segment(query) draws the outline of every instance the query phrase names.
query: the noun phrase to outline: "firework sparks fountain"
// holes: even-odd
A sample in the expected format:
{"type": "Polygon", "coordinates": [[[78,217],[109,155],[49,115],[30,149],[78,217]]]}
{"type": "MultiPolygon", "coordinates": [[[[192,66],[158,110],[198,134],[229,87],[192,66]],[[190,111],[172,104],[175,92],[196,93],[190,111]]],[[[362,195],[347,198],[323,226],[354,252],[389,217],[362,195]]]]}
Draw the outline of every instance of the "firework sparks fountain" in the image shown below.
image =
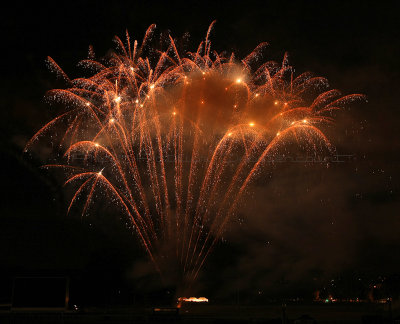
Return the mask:
{"type": "Polygon", "coordinates": [[[58,156],[59,164],[50,164],[45,166],[63,168],[68,178],[65,183],[75,186],[75,191],[68,208],[68,213],[75,204],[80,204],[83,216],[100,194],[116,206],[129,218],[144,248],[157,270],[162,274],[165,270],[164,259],[174,260],[181,279],[187,284],[195,280],[207,257],[237,209],[252,180],[266,168],[266,162],[279,153],[293,147],[314,152],[333,151],[332,145],[321,130],[321,125],[333,123],[332,113],[350,102],[364,97],[357,94],[342,97],[339,91],[330,89],[326,79],[307,72],[296,76],[286,54],[281,65],[270,61],[260,63],[266,43],[259,44],[253,52],[241,60],[211,50],[210,33],[213,23],[196,51],[182,55],[170,35],[163,51],[150,46],[155,25],[149,27],[140,46],[137,41],[131,42],[127,32],[125,44],[116,36],[117,50],[101,61],[95,60],[91,46],[88,58],[79,63],[92,72],[90,77],[71,80],[49,56],[48,63],[67,83],[67,88],[48,91],[48,99],[63,102],[66,110],[41,128],[27,144],[27,149],[47,134],[52,134],[52,140],[63,152],[63,156],[58,156]],[[83,204],[77,201],[83,197],[83,204]],[[83,158],[75,159],[78,154],[83,158]]]}

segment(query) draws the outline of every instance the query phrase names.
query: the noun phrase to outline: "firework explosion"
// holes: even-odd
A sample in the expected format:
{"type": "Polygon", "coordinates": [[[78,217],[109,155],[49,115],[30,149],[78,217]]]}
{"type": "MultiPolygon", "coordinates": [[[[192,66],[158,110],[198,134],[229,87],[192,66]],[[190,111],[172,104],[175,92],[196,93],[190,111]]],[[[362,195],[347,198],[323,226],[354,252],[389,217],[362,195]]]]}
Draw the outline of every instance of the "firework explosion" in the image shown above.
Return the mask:
{"type": "Polygon", "coordinates": [[[63,152],[59,163],[45,166],[63,168],[69,178],[64,183],[74,185],[76,189],[67,211],[76,203],[82,205],[82,216],[86,213],[92,202],[103,197],[121,209],[128,217],[150,259],[161,274],[166,270],[165,260],[175,260],[181,281],[192,282],[196,278],[209,253],[222,234],[252,180],[262,173],[277,154],[285,153],[294,148],[317,153],[332,151],[331,145],[319,126],[333,122],[332,113],[347,103],[363,96],[359,95],[341,96],[337,90],[329,90],[327,80],[307,72],[296,76],[286,54],[281,65],[271,61],[261,62],[263,50],[267,44],[263,43],[241,61],[233,55],[212,51],[209,38],[213,23],[196,51],[182,55],[170,35],[162,51],[150,45],[155,25],[150,26],[140,46],[137,41],[131,43],[127,32],[125,44],[116,36],[117,50],[102,61],[96,61],[91,46],[88,59],[79,63],[91,72],[91,77],[71,80],[52,59],[48,58],[49,65],[68,83],[68,88],[49,91],[50,100],[61,101],[67,110],[40,129],[27,146],[46,133],[52,134],[52,140],[63,152]]]}

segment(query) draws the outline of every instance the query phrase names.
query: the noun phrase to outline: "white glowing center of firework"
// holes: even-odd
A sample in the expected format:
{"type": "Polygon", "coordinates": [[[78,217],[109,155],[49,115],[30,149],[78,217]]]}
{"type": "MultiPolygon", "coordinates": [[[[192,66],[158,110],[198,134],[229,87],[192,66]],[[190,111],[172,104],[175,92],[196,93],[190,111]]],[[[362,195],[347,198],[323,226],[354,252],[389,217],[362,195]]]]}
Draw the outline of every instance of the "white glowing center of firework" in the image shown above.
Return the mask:
{"type": "Polygon", "coordinates": [[[249,125],[250,127],[254,127],[255,123],[254,122],[250,122],[249,125]]]}
{"type": "Polygon", "coordinates": [[[242,79],[241,78],[237,78],[236,81],[236,83],[241,83],[242,81],[242,79]]]}
{"type": "Polygon", "coordinates": [[[155,85],[153,84],[151,84],[150,87],[150,89],[154,89],[155,85]]]}
{"type": "Polygon", "coordinates": [[[114,101],[118,103],[121,101],[121,97],[119,96],[115,98],[114,101]]]}
{"type": "Polygon", "coordinates": [[[307,123],[307,120],[305,119],[304,118],[303,123],[307,123]]]}
{"type": "Polygon", "coordinates": [[[280,102],[276,101],[274,103],[275,105],[279,105],[277,104],[280,102]]]}
{"type": "Polygon", "coordinates": [[[110,123],[114,123],[115,121],[114,117],[113,119],[112,117],[110,120],[110,123]]]}

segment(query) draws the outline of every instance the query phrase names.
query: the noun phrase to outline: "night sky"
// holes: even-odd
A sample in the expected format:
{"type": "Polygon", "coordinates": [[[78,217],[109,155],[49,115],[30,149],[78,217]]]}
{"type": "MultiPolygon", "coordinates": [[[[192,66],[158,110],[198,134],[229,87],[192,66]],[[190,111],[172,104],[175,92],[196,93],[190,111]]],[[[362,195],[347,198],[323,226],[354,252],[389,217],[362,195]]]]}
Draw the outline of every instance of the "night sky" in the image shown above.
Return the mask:
{"type": "Polygon", "coordinates": [[[181,37],[188,31],[192,50],[203,39],[210,23],[217,19],[211,38],[213,47],[218,51],[233,51],[240,57],[244,57],[262,41],[268,41],[269,45],[265,59],[281,60],[286,50],[297,73],[308,71],[328,78],[332,87],[341,90],[343,94],[362,93],[368,97],[368,102],[354,104],[338,113],[335,126],[325,129],[344,162],[320,163],[277,163],[273,173],[267,173],[253,185],[252,191],[205,266],[194,290],[224,300],[239,291],[250,300],[260,292],[269,296],[296,295],[308,296],[330,279],[365,280],[371,282],[381,276],[393,278],[400,275],[400,257],[399,134],[399,26],[395,1],[369,3],[365,1],[208,1],[134,1],[102,3],[85,1],[64,3],[54,2],[27,5],[16,0],[7,11],[3,9],[0,21],[2,33],[1,104],[2,111],[1,128],[0,283],[3,287],[1,299],[6,300],[10,290],[12,277],[20,275],[70,275],[81,299],[95,290],[99,281],[106,282],[104,290],[117,291],[156,291],[161,287],[135,237],[125,226],[117,211],[108,208],[91,212],[90,216],[83,219],[78,215],[65,215],[70,194],[56,174],[39,168],[43,163],[39,154],[26,155],[22,153],[24,145],[36,131],[56,114],[44,99],[46,91],[63,85],[47,68],[45,60],[49,54],[72,78],[82,75],[76,63],[86,57],[88,46],[92,44],[99,57],[114,47],[113,35],[124,36],[126,28],[134,39],[141,40],[146,29],[152,23],[157,23],[157,32],[168,31],[175,37],[181,37]]]}

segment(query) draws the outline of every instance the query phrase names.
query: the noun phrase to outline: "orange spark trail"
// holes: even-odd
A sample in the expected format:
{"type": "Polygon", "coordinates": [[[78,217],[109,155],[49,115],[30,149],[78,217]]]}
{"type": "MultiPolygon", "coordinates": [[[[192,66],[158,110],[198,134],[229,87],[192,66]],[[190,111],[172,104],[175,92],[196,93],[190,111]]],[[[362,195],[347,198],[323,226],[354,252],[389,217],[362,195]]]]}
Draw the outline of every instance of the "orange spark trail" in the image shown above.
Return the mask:
{"type": "Polygon", "coordinates": [[[262,43],[243,59],[238,61],[233,53],[219,53],[211,50],[211,33],[216,21],[209,26],[205,38],[193,52],[182,51],[180,42],[169,35],[160,41],[153,41],[155,25],[149,26],[141,43],[131,40],[126,31],[126,47],[120,38],[114,37],[118,48],[101,62],[95,61],[93,48],[89,47],[89,57],[81,62],[80,66],[87,69],[90,77],[71,80],[52,58],[48,58],[49,65],[66,81],[66,89],[51,90],[48,94],[49,99],[63,104],[66,110],[42,127],[27,144],[26,149],[32,150],[41,143],[38,139],[49,135],[58,163],[49,162],[48,167],[61,167],[67,175],[66,185],[76,186],[68,208],[69,214],[81,204],[81,214],[85,217],[100,196],[118,207],[130,220],[144,249],[157,270],[164,276],[172,276],[188,287],[197,277],[208,256],[239,209],[242,199],[251,188],[252,181],[267,170],[271,171],[274,159],[283,151],[296,150],[322,154],[333,152],[333,148],[323,131],[324,126],[335,122],[333,113],[349,104],[365,99],[363,95],[357,94],[342,96],[338,90],[330,89],[327,80],[307,72],[296,76],[286,53],[281,64],[264,60],[264,49],[268,44],[262,43]],[[78,198],[84,194],[87,198],[80,204],[78,198]]]}

